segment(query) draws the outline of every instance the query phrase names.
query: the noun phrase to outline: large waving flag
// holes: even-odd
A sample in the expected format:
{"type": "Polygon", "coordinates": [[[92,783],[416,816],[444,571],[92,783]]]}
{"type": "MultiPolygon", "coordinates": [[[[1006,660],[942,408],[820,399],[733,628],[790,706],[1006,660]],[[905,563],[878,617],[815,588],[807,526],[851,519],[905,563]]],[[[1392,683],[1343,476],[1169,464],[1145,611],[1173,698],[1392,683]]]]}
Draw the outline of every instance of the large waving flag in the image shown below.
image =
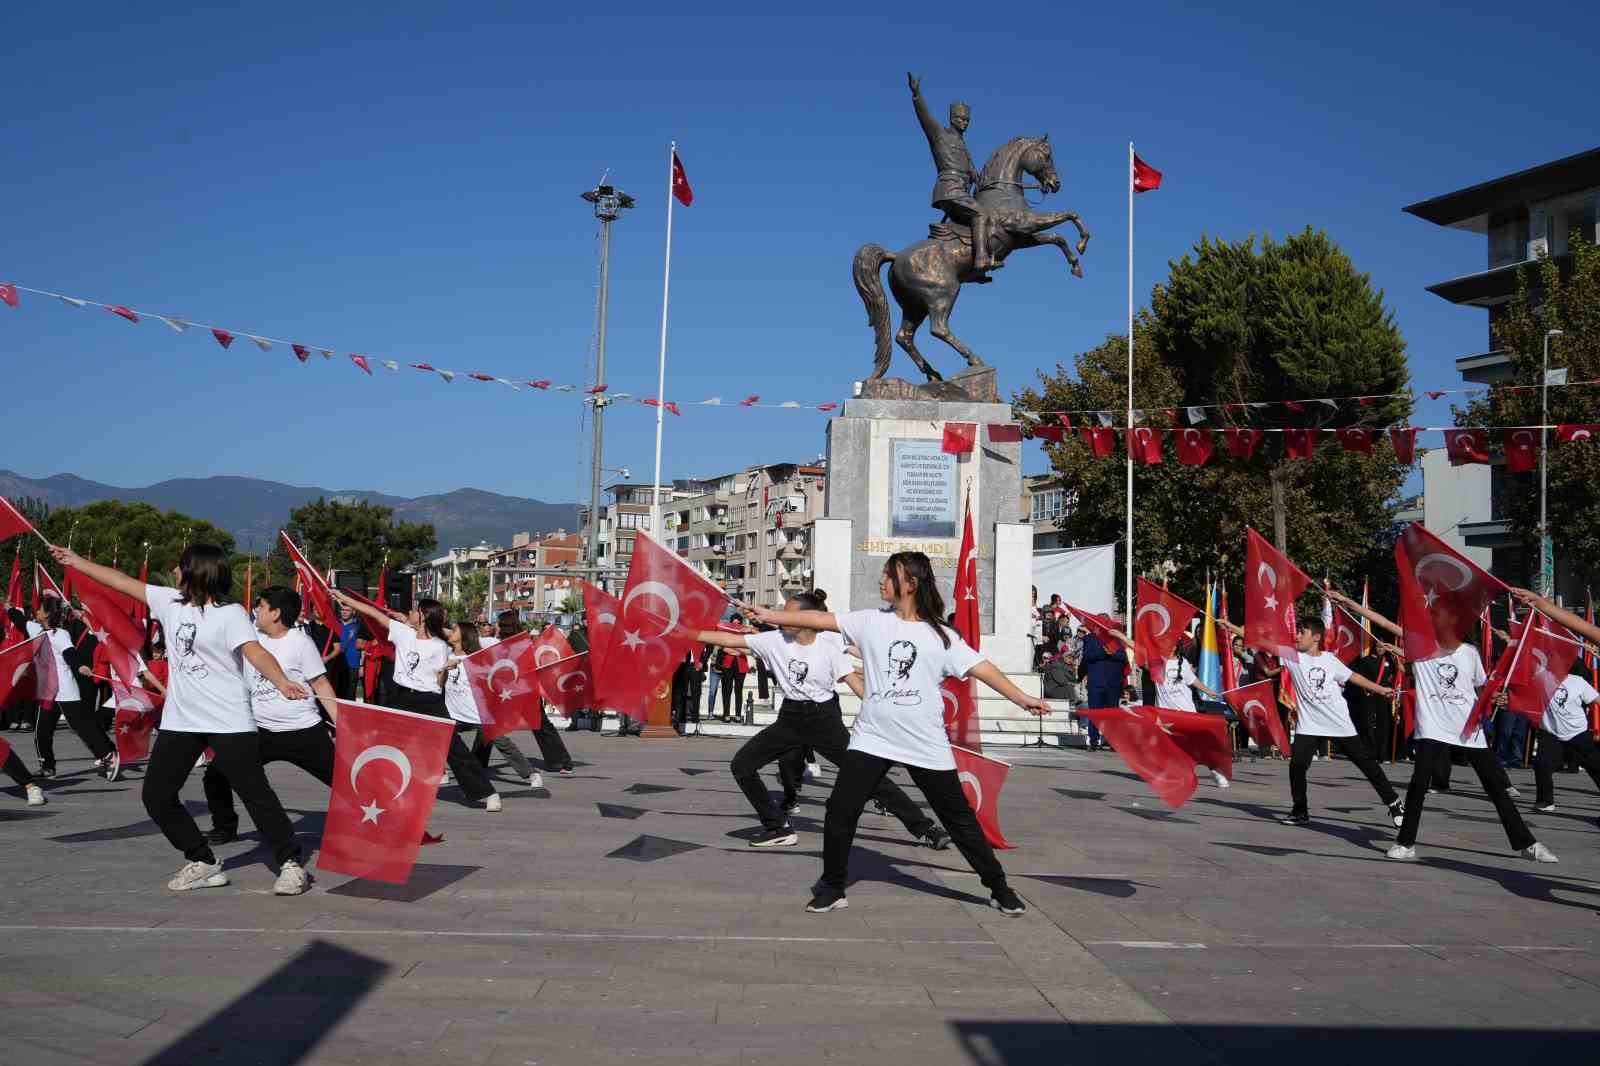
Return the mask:
{"type": "Polygon", "coordinates": [[[1247,557],[1245,581],[1245,640],[1248,645],[1282,658],[1296,659],[1295,635],[1296,627],[1295,601],[1310,583],[1310,578],[1284,555],[1252,529],[1247,529],[1247,557]]]}
{"type": "MultiPolygon", "coordinates": [[[[977,570],[977,554],[969,494],[954,586],[954,606],[955,628],[959,636],[976,651],[979,647],[980,633],[977,570]]],[[[976,706],[975,682],[971,679],[947,678],[942,684],[947,734],[952,744],[981,753],[982,749],[976,706]]]]}
{"type": "MultiPolygon", "coordinates": [[[[338,639],[342,631],[342,622],[335,607],[327,581],[306,558],[285,531],[280,531],[281,540],[295,568],[302,594],[308,598],[317,618],[329,630],[328,645],[338,639]]],[[[322,651],[326,655],[326,646],[322,651]]]]}
{"type": "Polygon", "coordinates": [[[1441,635],[1452,646],[1468,639],[1484,607],[1495,596],[1510,593],[1506,584],[1481,569],[1416,522],[1408,526],[1394,546],[1399,581],[1400,623],[1403,630],[1402,643],[1407,658],[1416,661],[1439,656],[1441,635]]]}
{"type": "Polygon", "coordinates": [[[728,601],[724,592],[642,531],[637,537],[624,592],[605,661],[606,675],[601,684],[612,708],[640,722],[649,721],[653,688],[671,674],[696,642],[694,638],[698,631],[715,628],[728,601]]]}

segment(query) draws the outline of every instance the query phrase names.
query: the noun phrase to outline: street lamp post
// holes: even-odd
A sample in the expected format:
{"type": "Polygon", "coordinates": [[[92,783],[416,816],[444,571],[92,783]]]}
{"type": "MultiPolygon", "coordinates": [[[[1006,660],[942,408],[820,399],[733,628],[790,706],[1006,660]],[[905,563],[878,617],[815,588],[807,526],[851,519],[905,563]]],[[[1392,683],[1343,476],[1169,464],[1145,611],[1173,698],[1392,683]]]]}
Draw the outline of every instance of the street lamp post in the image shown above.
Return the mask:
{"type": "Polygon", "coordinates": [[[593,407],[593,441],[592,448],[588,550],[588,565],[597,585],[604,589],[605,583],[600,571],[599,549],[599,507],[602,464],[604,409],[610,401],[604,396],[607,312],[611,226],[624,209],[632,208],[636,202],[632,197],[611,185],[602,183],[580,195],[593,206],[594,214],[601,224],[600,274],[596,316],[596,366],[594,390],[589,397],[593,407]]]}
{"type": "Polygon", "coordinates": [[[1553,546],[1549,531],[1547,509],[1548,439],[1548,411],[1549,361],[1550,343],[1552,338],[1564,335],[1561,329],[1550,329],[1544,334],[1541,385],[1540,521],[1540,594],[1547,598],[1553,597],[1554,590],[1553,546]]]}

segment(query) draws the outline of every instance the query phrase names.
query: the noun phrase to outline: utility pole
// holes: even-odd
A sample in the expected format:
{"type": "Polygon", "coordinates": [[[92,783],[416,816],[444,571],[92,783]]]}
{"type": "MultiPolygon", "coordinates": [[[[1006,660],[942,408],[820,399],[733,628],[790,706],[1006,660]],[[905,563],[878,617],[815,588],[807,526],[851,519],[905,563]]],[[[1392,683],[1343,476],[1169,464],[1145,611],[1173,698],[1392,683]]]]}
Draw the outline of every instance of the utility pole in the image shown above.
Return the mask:
{"type": "Polygon", "coordinates": [[[1548,418],[1548,389],[1551,382],[1551,372],[1549,368],[1550,343],[1553,338],[1565,335],[1561,329],[1548,329],[1543,338],[1543,349],[1541,387],[1540,509],[1539,528],[1540,535],[1539,594],[1547,598],[1554,598],[1554,575],[1553,546],[1549,531],[1547,505],[1548,418]]]}
{"type": "Polygon", "coordinates": [[[612,223],[620,217],[620,211],[634,207],[634,198],[610,185],[603,183],[581,194],[583,199],[593,205],[594,215],[601,223],[600,275],[597,305],[595,388],[590,397],[593,408],[593,430],[589,527],[587,546],[587,566],[597,585],[604,588],[599,559],[600,503],[603,457],[603,433],[604,409],[609,403],[602,389],[605,384],[605,367],[609,256],[612,223]]]}

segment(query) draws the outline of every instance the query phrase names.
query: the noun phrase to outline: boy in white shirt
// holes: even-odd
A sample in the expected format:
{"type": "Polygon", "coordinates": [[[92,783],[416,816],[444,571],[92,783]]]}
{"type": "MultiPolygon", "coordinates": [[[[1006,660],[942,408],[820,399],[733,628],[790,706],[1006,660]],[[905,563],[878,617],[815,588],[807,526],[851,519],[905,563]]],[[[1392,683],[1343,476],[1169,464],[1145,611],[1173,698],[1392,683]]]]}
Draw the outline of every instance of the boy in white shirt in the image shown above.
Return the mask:
{"type": "Polygon", "coordinates": [[[1556,809],[1554,799],[1554,774],[1566,751],[1571,750],[1596,784],[1600,788],[1600,752],[1590,731],[1588,706],[1600,699],[1600,693],[1581,675],[1582,661],[1581,655],[1573,664],[1569,674],[1555,690],[1538,727],[1538,748],[1535,760],[1536,797],[1534,809],[1542,813],[1553,813],[1556,809]]]}
{"type": "MultiPolygon", "coordinates": [[[[248,662],[245,667],[252,716],[256,722],[261,766],[281,760],[292,763],[331,788],[334,766],[334,739],[317,711],[319,701],[331,720],[337,718],[336,697],[317,647],[305,631],[294,627],[303,605],[300,595],[288,587],[275,585],[264,588],[256,596],[252,611],[260,645],[274,657],[286,677],[311,691],[316,698],[289,700],[248,662]]],[[[228,843],[236,838],[239,818],[233,803],[232,789],[222,769],[214,762],[207,766],[202,782],[213,824],[205,839],[212,844],[228,843]]]]}
{"type": "MultiPolygon", "coordinates": [[[[1200,681],[1191,664],[1179,654],[1160,663],[1159,669],[1152,672],[1157,704],[1159,708],[1198,714],[1191,691],[1197,689],[1214,700],[1223,701],[1220,695],[1200,681]]],[[[1194,770],[1198,776],[1204,771],[1210,772],[1216,785],[1220,788],[1231,787],[1227,777],[1212,767],[1197,765],[1194,770]]]]}

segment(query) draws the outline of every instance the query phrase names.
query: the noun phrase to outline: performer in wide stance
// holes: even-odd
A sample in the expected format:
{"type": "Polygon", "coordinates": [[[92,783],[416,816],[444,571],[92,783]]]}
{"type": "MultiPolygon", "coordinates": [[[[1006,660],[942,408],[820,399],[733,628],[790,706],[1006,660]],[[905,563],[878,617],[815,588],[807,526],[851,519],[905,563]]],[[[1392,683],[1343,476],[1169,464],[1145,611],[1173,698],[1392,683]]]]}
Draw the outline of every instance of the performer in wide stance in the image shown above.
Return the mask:
{"type": "Polygon", "coordinates": [[[879,580],[879,594],[888,607],[839,615],[821,611],[748,609],[757,621],[784,627],[839,632],[861,652],[866,679],[862,707],[826,810],[823,873],[806,910],[818,914],[846,906],[849,856],[861,811],[892,765],[904,765],[959,849],[991,893],[993,905],[1010,916],[1027,910],[1008,881],[966,798],[944,726],[941,681],[946,677],[975,677],[1012,702],[1036,715],[1051,713],[1048,701],[1025,694],[943,622],[946,610],[926,554],[902,551],[889,557],[879,580]]]}

